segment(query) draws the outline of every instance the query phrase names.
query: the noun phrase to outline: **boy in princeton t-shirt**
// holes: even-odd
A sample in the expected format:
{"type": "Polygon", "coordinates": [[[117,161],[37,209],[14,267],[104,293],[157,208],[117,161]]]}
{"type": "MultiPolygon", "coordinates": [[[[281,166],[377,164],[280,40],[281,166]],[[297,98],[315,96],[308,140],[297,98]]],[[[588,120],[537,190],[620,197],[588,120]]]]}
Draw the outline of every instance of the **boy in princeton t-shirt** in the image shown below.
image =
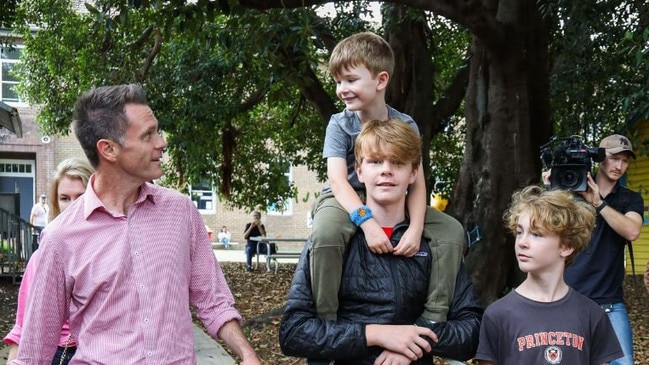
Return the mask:
{"type": "Polygon", "coordinates": [[[576,255],[587,246],[595,223],[595,209],[566,190],[545,190],[538,186],[530,186],[514,193],[512,203],[504,216],[505,224],[515,235],[515,251],[519,267],[527,276],[523,283],[487,308],[482,319],[478,349],[475,358],[480,365],[507,364],[603,364],[624,356],[608,316],[600,306],[567,285],[564,279],[564,269],[572,263],[576,255]]]}

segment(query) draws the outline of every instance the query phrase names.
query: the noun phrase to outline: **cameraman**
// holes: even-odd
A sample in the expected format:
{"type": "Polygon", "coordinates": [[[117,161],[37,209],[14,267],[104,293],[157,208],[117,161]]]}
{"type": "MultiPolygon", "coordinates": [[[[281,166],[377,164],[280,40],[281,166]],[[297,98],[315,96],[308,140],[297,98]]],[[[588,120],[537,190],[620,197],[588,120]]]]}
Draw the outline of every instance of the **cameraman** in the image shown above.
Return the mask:
{"type": "MultiPolygon", "coordinates": [[[[615,134],[604,138],[599,145],[606,150],[606,156],[599,166],[599,170],[594,179],[588,174],[588,190],[579,193],[597,210],[597,219],[590,243],[586,248],[565,271],[565,280],[571,287],[599,304],[608,315],[624,353],[624,358],[613,361],[610,365],[633,365],[633,337],[629,319],[625,305],[622,285],[625,275],[624,249],[628,241],[636,240],[639,236],[643,221],[644,202],[641,194],[630,190],[619,183],[619,179],[626,173],[631,158],[636,159],[631,142],[624,136],[615,134]]],[[[546,172],[543,176],[545,184],[549,184],[550,174],[546,172]]]]}

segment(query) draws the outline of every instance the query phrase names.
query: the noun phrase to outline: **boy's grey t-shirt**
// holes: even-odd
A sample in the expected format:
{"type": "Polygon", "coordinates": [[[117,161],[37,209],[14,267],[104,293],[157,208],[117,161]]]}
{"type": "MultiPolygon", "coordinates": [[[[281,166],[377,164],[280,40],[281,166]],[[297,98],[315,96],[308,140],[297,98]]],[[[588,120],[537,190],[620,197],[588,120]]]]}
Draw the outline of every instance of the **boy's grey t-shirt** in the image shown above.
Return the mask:
{"type": "MultiPolygon", "coordinates": [[[[347,177],[350,184],[354,189],[364,189],[364,185],[359,181],[355,169],[355,163],[354,148],[356,136],[360,133],[361,125],[361,121],[355,112],[345,109],[342,112],[332,115],[326,130],[325,140],[323,150],[323,158],[336,157],[345,158],[347,163],[347,177]]],[[[418,128],[414,120],[409,115],[402,113],[387,105],[389,119],[398,119],[407,123],[419,134],[418,128]]],[[[330,184],[328,180],[322,190],[322,194],[331,192],[330,184]]]]}

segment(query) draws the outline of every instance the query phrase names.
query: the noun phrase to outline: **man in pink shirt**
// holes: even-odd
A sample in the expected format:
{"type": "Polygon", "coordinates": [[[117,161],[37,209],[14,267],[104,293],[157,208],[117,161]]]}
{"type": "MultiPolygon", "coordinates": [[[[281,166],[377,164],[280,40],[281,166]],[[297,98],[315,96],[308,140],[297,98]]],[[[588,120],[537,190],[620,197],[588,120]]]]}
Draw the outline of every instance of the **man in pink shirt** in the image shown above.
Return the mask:
{"type": "Polygon", "coordinates": [[[121,85],[96,88],[81,96],[76,105],[74,115],[74,131],[90,162],[96,171],[91,177],[86,193],[43,230],[41,244],[42,255],[29,299],[18,356],[11,364],[49,364],[57,347],[61,325],[68,319],[71,332],[79,346],[71,364],[195,364],[191,305],[211,337],[221,340],[232,349],[245,365],[260,365],[259,360],[240,328],[241,317],[234,306],[234,300],[213,252],[202,218],[190,200],[178,192],[148,183],[162,176],[161,159],[166,142],[159,132],[158,122],[149,106],[143,89],[137,85],[121,85]]]}

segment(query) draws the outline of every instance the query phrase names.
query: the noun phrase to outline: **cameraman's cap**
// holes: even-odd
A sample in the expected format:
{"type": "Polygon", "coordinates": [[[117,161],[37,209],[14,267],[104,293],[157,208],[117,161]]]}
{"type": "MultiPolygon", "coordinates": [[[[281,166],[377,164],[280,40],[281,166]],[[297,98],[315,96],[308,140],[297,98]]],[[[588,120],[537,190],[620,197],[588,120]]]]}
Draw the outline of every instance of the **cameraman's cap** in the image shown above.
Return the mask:
{"type": "Polygon", "coordinates": [[[622,135],[614,134],[603,139],[600,144],[600,147],[606,149],[606,151],[612,154],[616,154],[622,152],[629,152],[635,160],[636,156],[632,149],[632,145],[628,138],[622,135]]]}

